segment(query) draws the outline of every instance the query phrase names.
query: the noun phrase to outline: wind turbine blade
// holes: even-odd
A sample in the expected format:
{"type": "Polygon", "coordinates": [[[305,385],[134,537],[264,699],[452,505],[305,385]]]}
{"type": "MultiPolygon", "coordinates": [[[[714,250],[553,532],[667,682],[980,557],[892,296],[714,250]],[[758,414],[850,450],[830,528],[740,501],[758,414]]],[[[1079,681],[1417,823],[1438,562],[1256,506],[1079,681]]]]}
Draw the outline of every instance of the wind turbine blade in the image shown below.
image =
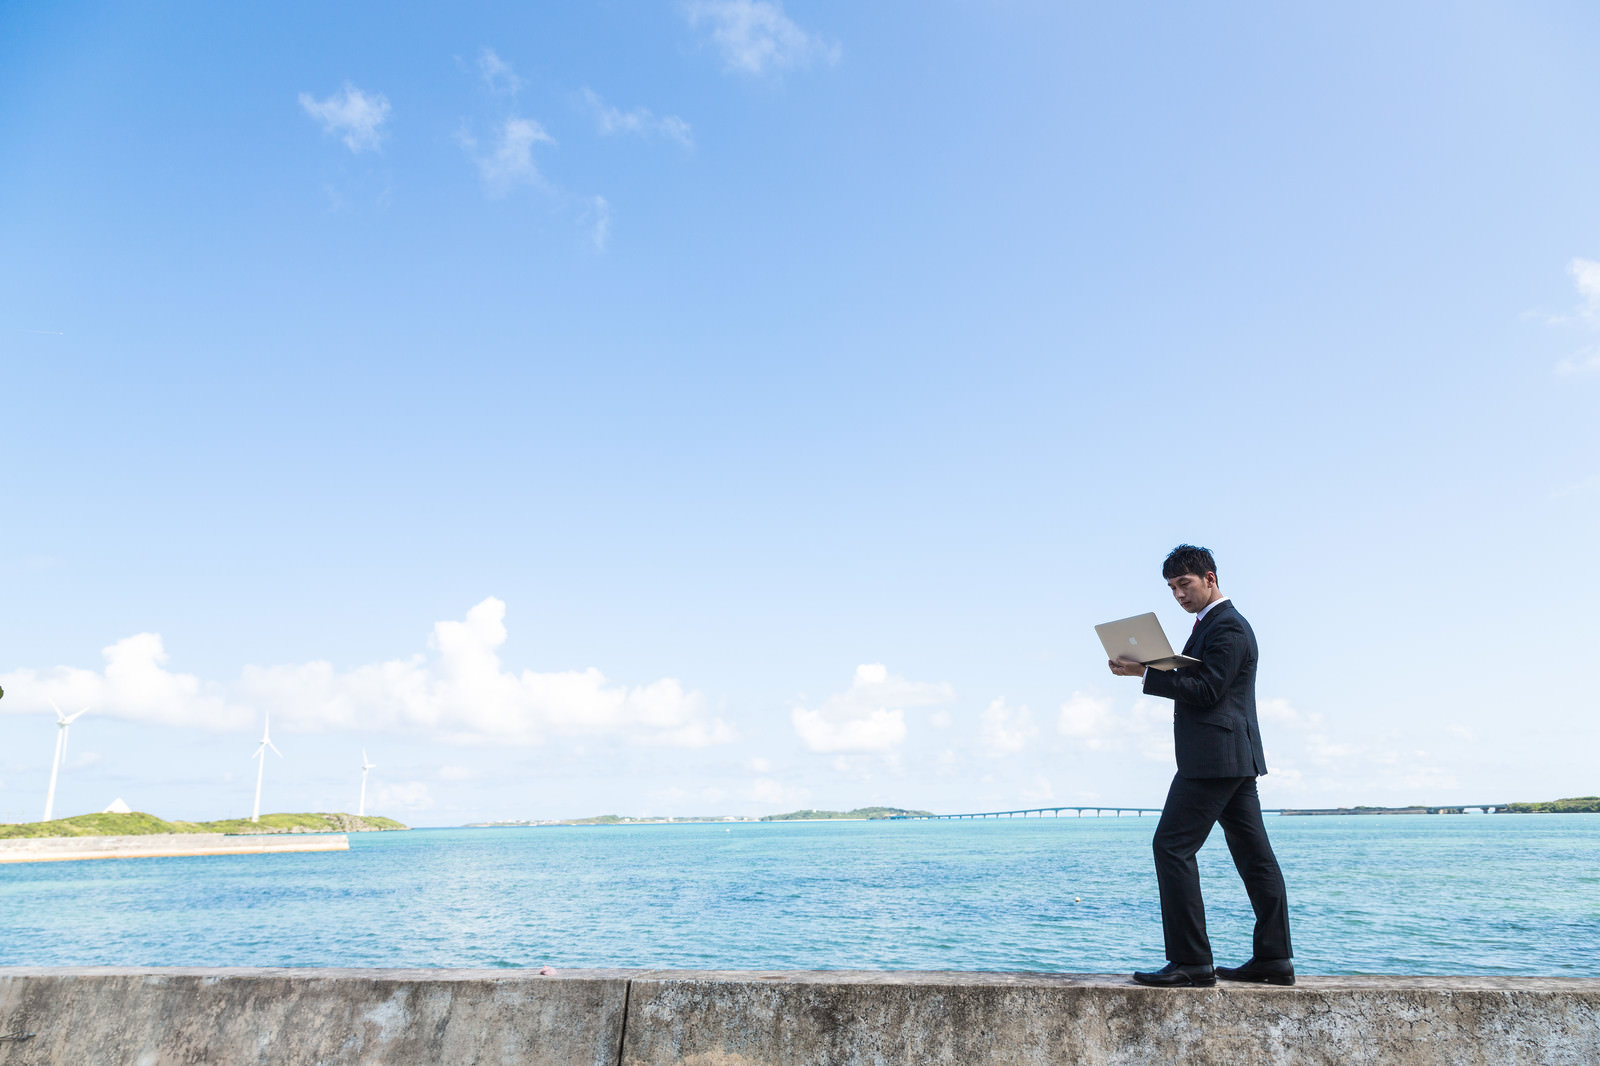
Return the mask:
{"type": "Polygon", "coordinates": [[[264,742],[266,747],[270,747],[272,751],[282,757],[282,753],[269,741],[264,742]]]}

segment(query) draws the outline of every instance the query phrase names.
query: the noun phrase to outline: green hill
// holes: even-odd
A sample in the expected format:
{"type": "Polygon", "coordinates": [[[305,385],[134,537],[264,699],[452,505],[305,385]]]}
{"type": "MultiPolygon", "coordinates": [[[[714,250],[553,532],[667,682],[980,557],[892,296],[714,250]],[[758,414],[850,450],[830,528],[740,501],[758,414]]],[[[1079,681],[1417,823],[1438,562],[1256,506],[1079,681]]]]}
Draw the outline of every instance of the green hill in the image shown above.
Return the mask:
{"type": "Polygon", "coordinates": [[[1600,796],[1586,796],[1538,802],[1520,802],[1508,804],[1507,811],[1515,813],[1600,813],[1600,796]]]}
{"type": "Polygon", "coordinates": [[[54,837],[109,836],[200,833],[257,834],[347,832],[403,830],[409,827],[391,819],[374,816],[360,817],[343,813],[283,813],[262,815],[259,822],[252,823],[249,819],[231,819],[209,822],[167,821],[142,811],[124,814],[104,813],[88,814],[44,822],[0,825],[0,839],[54,837]]]}
{"type": "Polygon", "coordinates": [[[879,806],[859,808],[845,812],[824,810],[808,809],[781,814],[764,816],[762,821],[805,820],[873,820],[900,817],[929,816],[932,812],[879,806]]]}

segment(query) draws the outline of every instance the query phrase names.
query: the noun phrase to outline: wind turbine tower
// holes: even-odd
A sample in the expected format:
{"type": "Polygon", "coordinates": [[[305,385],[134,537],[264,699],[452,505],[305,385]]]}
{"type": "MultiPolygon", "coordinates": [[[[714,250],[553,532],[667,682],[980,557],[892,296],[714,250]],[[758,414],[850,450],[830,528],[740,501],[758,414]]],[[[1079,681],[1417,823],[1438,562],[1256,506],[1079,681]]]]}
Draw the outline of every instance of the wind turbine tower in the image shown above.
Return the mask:
{"type": "Polygon", "coordinates": [[[367,754],[363,748],[363,759],[360,797],[358,809],[358,817],[364,817],[365,811],[365,797],[368,773],[376,766],[368,761],[367,754]]]}
{"type": "Polygon", "coordinates": [[[264,774],[265,754],[268,747],[282,758],[281,752],[270,742],[269,731],[269,715],[264,713],[263,735],[254,756],[260,759],[251,823],[258,822],[259,818],[262,782],[264,774]]]}
{"type": "Polygon", "coordinates": [[[58,732],[43,818],[44,822],[52,820],[55,794],[60,765],[65,756],[69,725],[87,711],[87,707],[69,716],[64,714],[52,699],[51,704],[57,715],[58,732]]]}

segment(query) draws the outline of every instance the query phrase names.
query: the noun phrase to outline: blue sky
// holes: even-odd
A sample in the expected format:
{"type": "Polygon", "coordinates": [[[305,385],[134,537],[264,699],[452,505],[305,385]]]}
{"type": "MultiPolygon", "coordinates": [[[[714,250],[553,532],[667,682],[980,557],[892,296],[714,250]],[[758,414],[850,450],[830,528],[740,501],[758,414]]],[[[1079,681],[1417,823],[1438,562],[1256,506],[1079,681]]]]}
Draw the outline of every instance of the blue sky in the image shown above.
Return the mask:
{"type": "Polygon", "coordinates": [[[352,809],[363,747],[376,764],[369,807],[420,824],[600,813],[739,813],[883,803],[951,810],[1083,802],[1158,805],[1171,772],[1169,708],[1106,673],[1092,624],[1154,608],[1177,638],[1188,625],[1159,582],[1159,560],[1179,540],[1207,544],[1259,638],[1269,804],[1487,802],[1596,792],[1600,733],[1588,670],[1600,637],[1587,592],[1600,519],[1600,15],[1591,5],[1081,6],[1024,2],[843,5],[704,0],[654,5],[10,5],[0,17],[0,581],[0,819],[38,818],[54,739],[49,700],[93,708],[74,727],[56,808],[75,814],[113,799],[176,818],[247,814],[263,712],[285,757],[267,766],[266,809],[352,809]]]}

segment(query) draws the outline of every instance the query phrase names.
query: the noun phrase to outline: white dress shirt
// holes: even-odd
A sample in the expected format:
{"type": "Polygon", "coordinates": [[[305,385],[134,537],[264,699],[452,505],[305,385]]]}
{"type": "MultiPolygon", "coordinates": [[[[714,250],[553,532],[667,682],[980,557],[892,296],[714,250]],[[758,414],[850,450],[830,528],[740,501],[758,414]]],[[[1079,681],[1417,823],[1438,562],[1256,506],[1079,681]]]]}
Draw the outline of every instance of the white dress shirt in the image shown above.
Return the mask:
{"type": "Polygon", "coordinates": [[[1199,612],[1196,617],[1196,625],[1198,625],[1212,609],[1228,601],[1231,597],[1222,597],[1209,604],[1199,612]]]}

